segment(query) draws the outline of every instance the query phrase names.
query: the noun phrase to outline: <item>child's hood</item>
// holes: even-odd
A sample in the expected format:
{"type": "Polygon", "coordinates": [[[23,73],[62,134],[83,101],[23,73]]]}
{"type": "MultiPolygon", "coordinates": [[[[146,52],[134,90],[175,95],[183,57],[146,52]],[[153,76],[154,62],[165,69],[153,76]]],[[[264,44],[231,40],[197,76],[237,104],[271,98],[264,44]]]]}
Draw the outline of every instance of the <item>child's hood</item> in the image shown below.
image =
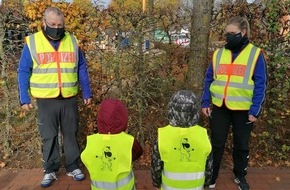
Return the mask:
{"type": "Polygon", "coordinates": [[[110,98],[105,100],[101,103],[97,121],[98,127],[98,133],[103,134],[116,134],[126,130],[127,129],[128,117],[128,113],[126,108],[123,103],[119,100],[110,98]]]}

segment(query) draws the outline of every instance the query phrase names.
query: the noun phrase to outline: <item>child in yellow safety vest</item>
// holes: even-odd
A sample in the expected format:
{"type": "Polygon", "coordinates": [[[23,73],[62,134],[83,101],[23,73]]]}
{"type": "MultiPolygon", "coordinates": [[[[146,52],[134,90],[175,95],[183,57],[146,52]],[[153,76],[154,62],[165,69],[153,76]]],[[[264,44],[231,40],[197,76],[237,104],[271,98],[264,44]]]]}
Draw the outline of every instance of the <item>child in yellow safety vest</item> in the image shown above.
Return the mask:
{"type": "Polygon", "coordinates": [[[199,117],[196,97],[194,93],[188,90],[182,90],[177,92],[172,96],[168,106],[168,116],[169,124],[166,126],[158,129],[158,139],[153,148],[151,165],[151,169],[153,184],[157,189],[192,189],[201,190],[210,183],[212,172],[212,163],[211,144],[206,129],[198,125],[199,117]]]}
{"type": "Polygon", "coordinates": [[[138,141],[133,136],[126,133],[128,120],[128,116],[127,109],[119,99],[106,99],[101,103],[97,121],[98,125],[98,133],[87,137],[87,144],[85,149],[81,155],[81,159],[89,172],[91,180],[91,190],[107,189],[130,190],[135,189],[134,175],[132,169],[132,162],[142,156],[143,150],[138,141]]]}

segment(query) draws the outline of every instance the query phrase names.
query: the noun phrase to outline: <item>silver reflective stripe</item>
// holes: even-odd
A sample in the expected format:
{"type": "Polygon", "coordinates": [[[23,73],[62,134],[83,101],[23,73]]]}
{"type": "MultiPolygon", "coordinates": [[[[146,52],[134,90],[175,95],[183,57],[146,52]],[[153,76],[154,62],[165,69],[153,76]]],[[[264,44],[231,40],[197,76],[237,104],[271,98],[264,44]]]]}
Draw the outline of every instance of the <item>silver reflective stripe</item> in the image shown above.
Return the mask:
{"type": "Polygon", "coordinates": [[[204,177],[204,172],[200,172],[186,173],[181,173],[171,172],[163,171],[164,176],[167,178],[174,180],[193,180],[200,179],[204,177]]]}
{"type": "MultiPolygon", "coordinates": [[[[254,85],[245,83],[229,82],[228,86],[231,87],[240,88],[249,90],[253,90],[254,89],[254,85]]],[[[213,84],[219,86],[225,86],[226,84],[226,82],[224,81],[214,81],[213,84]]]]}
{"type": "Polygon", "coordinates": [[[126,177],[116,182],[106,182],[96,181],[92,180],[91,182],[94,187],[98,188],[111,189],[115,189],[123,186],[127,184],[132,180],[133,176],[133,172],[131,171],[129,175],[126,177]]]}
{"type": "Polygon", "coordinates": [[[30,38],[30,51],[31,55],[34,59],[39,66],[39,61],[37,56],[36,49],[35,35],[31,35],[30,38]]]}
{"type": "Polygon", "coordinates": [[[226,99],[228,101],[244,102],[252,102],[252,99],[251,98],[241,97],[231,96],[227,96],[226,99]]]}
{"type": "Polygon", "coordinates": [[[219,99],[223,99],[224,97],[225,96],[215,93],[212,92],[212,96],[215,98],[219,99]]]}
{"type": "Polygon", "coordinates": [[[223,48],[221,49],[219,49],[217,53],[216,60],[216,69],[220,63],[221,58],[223,50],[225,49],[223,48]]]}
{"type": "MultiPolygon", "coordinates": [[[[252,102],[252,99],[250,98],[245,97],[233,96],[227,96],[226,99],[228,101],[244,102],[252,102]]],[[[223,100],[222,99],[224,98],[223,95],[218,94],[216,93],[212,93],[212,97],[219,99],[223,100]]]]}
{"type": "Polygon", "coordinates": [[[78,85],[78,82],[69,82],[65,83],[62,83],[62,87],[74,87],[78,85]]]}
{"type": "MultiPolygon", "coordinates": [[[[181,188],[176,188],[167,186],[166,184],[162,183],[162,188],[165,190],[181,190],[181,188]]],[[[182,188],[182,190],[203,190],[204,189],[202,185],[201,187],[189,188],[182,188]]]]}
{"type": "Polygon", "coordinates": [[[32,83],[31,81],[30,86],[30,87],[39,88],[58,88],[58,83],[52,83],[46,84],[32,83]]]}
{"type": "MultiPolygon", "coordinates": [[[[58,83],[49,83],[45,84],[35,83],[30,83],[30,87],[39,88],[58,88],[58,83]]],[[[68,83],[62,83],[62,87],[73,87],[77,86],[78,83],[76,82],[70,82],[68,83]]]]}
{"type": "Polygon", "coordinates": [[[216,59],[216,63],[215,67],[217,69],[215,69],[216,71],[214,74],[216,78],[217,73],[215,73],[218,71],[218,67],[220,63],[221,58],[223,50],[225,49],[223,48],[221,49],[219,49],[217,53],[216,59]]]}
{"type": "Polygon", "coordinates": [[[78,44],[75,37],[71,34],[70,35],[71,37],[74,50],[75,54],[74,52],[75,56],[75,63],[78,64],[79,60],[78,44]]]}
{"type": "Polygon", "coordinates": [[[246,70],[245,75],[244,73],[244,77],[243,84],[247,84],[249,79],[251,78],[249,78],[252,66],[255,55],[258,49],[257,47],[253,46],[251,50],[250,55],[248,59],[246,70]]]}
{"type": "Polygon", "coordinates": [[[254,85],[250,84],[247,84],[247,81],[245,84],[245,82],[242,84],[235,82],[229,82],[228,86],[231,87],[240,88],[248,90],[253,90],[254,89],[254,85]]]}
{"type": "MultiPolygon", "coordinates": [[[[43,68],[45,69],[39,68],[35,68],[34,70],[33,68],[33,73],[37,74],[50,73],[58,73],[58,69],[56,68],[43,68]]],[[[61,73],[77,73],[77,69],[76,67],[74,68],[61,68],[61,73]]]]}

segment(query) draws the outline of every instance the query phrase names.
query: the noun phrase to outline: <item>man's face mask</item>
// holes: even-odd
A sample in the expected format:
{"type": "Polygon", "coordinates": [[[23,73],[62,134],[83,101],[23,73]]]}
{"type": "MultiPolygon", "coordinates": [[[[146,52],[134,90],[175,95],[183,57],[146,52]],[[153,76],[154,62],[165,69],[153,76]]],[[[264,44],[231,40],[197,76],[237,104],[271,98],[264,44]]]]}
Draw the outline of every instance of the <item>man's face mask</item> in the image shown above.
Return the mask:
{"type": "Polygon", "coordinates": [[[45,31],[48,36],[56,40],[61,39],[59,38],[63,37],[64,33],[65,32],[64,27],[60,28],[55,28],[49,27],[46,23],[46,27],[45,31]]]}

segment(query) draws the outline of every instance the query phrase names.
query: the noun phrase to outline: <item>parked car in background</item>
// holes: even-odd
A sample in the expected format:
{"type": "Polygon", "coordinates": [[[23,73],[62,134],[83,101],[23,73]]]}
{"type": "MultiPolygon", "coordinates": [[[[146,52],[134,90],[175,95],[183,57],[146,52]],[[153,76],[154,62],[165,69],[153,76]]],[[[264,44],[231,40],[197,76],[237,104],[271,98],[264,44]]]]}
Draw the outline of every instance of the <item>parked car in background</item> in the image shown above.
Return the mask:
{"type": "Polygon", "coordinates": [[[175,44],[186,47],[187,46],[189,46],[190,42],[190,35],[189,30],[183,29],[182,29],[178,31],[171,31],[167,33],[164,31],[160,29],[156,29],[158,30],[155,30],[154,37],[155,41],[161,42],[163,43],[167,43],[172,42],[170,43],[175,44]]]}
{"type": "Polygon", "coordinates": [[[185,46],[189,46],[190,42],[190,38],[185,34],[174,34],[172,35],[171,36],[171,42],[178,45],[185,46]]]}

